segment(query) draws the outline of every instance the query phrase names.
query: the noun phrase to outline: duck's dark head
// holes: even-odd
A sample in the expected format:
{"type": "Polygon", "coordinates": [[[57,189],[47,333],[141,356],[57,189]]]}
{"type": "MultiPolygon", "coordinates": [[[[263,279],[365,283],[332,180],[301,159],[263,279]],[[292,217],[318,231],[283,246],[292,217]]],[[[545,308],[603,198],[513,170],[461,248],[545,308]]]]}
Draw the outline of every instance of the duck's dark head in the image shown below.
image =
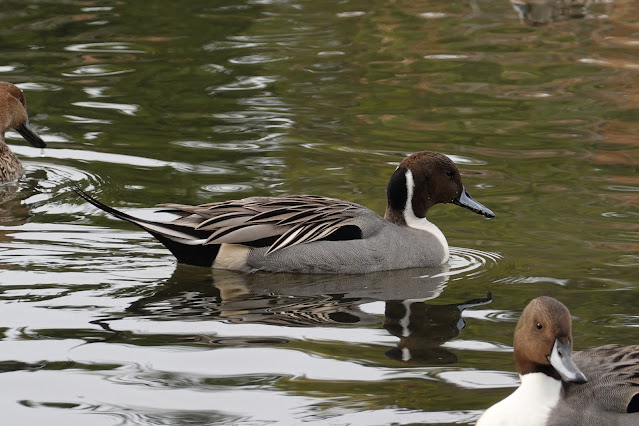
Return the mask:
{"type": "Polygon", "coordinates": [[[460,173],[453,161],[443,154],[425,151],[412,154],[402,161],[391,177],[387,189],[387,208],[385,217],[392,222],[403,225],[412,217],[425,218],[429,209],[437,203],[452,203],[469,209],[488,218],[494,218],[494,213],[486,207],[472,199],[465,189],[461,179],[460,173]]]}

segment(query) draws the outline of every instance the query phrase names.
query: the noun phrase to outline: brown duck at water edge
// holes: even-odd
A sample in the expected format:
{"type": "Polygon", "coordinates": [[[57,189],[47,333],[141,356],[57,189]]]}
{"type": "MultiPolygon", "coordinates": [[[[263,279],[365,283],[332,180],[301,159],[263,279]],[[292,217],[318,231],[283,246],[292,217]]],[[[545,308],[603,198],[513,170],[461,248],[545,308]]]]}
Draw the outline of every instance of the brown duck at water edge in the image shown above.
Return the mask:
{"type": "Polygon", "coordinates": [[[5,133],[7,129],[12,128],[19,132],[33,147],[43,148],[47,145],[37,134],[30,125],[26,109],[26,100],[21,89],[10,83],[6,82],[0,81],[0,182],[4,182],[14,180],[20,178],[23,174],[23,168],[21,163],[17,156],[11,151],[5,140],[5,133]]]}
{"type": "Polygon", "coordinates": [[[549,426],[553,425],[588,426],[639,426],[639,345],[624,346],[618,345],[606,345],[571,354],[573,341],[571,316],[569,310],[559,301],[550,297],[540,297],[531,301],[522,313],[515,330],[514,343],[515,362],[521,381],[520,387],[508,397],[487,409],[477,422],[477,426],[549,426]]]}
{"type": "Polygon", "coordinates": [[[336,199],[312,195],[297,195],[274,197],[255,197],[195,206],[176,204],[164,204],[162,211],[173,213],[180,217],[171,222],[158,222],[134,217],[104,204],[79,189],[78,194],[92,204],[114,216],[138,225],[153,235],[172,252],[181,263],[248,272],[259,271],[313,273],[361,273],[440,265],[448,261],[449,249],[445,236],[435,225],[426,219],[427,211],[437,203],[453,203],[489,218],[494,218],[493,212],[471,198],[463,186],[459,171],[453,162],[443,154],[431,152],[420,152],[411,155],[402,161],[390,178],[387,188],[387,206],[384,218],[362,205],[336,199]]]}

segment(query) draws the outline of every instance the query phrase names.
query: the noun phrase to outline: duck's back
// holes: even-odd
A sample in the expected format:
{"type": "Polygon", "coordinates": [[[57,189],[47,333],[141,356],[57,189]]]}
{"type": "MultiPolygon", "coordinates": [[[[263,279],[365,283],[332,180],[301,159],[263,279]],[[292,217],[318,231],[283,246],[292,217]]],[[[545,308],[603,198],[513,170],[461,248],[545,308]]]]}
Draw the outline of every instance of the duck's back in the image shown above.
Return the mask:
{"type": "Polygon", "coordinates": [[[573,354],[574,361],[589,380],[585,384],[564,383],[565,396],[560,403],[551,419],[550,425],[582,425],[586,426],[613,425],[624,426],[639,425],[639,345],[628,346],[614,345],[606,345],[573,354]]]}

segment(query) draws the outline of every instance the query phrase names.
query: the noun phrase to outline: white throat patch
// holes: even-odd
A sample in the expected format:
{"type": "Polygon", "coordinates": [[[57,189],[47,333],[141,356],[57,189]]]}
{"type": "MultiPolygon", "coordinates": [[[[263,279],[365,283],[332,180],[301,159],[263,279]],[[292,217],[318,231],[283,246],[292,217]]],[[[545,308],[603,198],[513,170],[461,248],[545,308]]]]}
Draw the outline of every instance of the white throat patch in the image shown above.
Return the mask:
{"type": "Polygon", "coordinates": [[[406,222],[407,226],[425,231],[435,236],[444,249],[445,255],[442,262],[448,261],[449,255],[449,250],[446,238],[440,229],[435,225],[427,220],[427,218],[418,218],[415,214],[412,205],[415,184],[412,172],[408,169],[405,174],[407,194],[407,198],[403,213],[403,216],[406,222]]]}

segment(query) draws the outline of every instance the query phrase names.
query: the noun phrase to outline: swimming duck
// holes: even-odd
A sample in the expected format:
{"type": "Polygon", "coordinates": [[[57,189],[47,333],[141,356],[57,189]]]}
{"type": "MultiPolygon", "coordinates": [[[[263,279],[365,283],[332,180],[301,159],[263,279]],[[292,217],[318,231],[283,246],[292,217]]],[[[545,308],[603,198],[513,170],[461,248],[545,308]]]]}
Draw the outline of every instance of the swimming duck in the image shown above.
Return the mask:
{"type": "Polygon", "coordinates": [[[620,426],[639,425],[639,346],[606,345],[571,354],[573,340],[570,312],[562,303],[552,297],[540,297],[531,301],[522,313],[515,330],[514,351],[517,369],[521,379],[521,386],[508,397],[486,410],[477,422],[479,426],[515,425],[519,426],[564,425],[616,425],[620,426]]]}
{"type": "Polygon", "coordinates": [[[33,147],[44,148],[46,144],[33,129],[30,125],[26,109],[26,101],[22,90],[8,82],[0,81],[0,181],[3,182],[14,180],[23,176],[23,168],[21,163],[17,156],[11,151],[5,140],[5,133],[8,128],[12,128],[19,132],[33,147]]]}
{"type": "Polygon", "coordinates": [[[513,7],[518,14],[522,23],[527,23],[531,25],[543,25],[558,21],[574,18],[582,18],[587,15],[586,10],[591,1],[589,0],[510,0],[513,7]]]}
{"type": "Polygon", "coordinates": [[[426,218],[427,211],[437,203],[453,203],[489,218],[495,217],[493,212],[471,198],[463,186],[459,171],[454,163],[445,155],[433,152],[417,152],[403,160],[392,175],[387,187],[387,206],[384,218],[362,205],[336,199],[312,195],[296,195],[273,197],[251,197],[243,199],[199,205],[162,204],[163,210],[180,216],[171,222],[166,223],[137,218],[103,204],[81,190],[76,191],[85,200],[116,217],[135,224],[149,232],[170,250],[181,263],[247,272],[260,271],[312,273],[361,273],[441,265],[449,259],[448,243],[442,232],[426,218]]]}

